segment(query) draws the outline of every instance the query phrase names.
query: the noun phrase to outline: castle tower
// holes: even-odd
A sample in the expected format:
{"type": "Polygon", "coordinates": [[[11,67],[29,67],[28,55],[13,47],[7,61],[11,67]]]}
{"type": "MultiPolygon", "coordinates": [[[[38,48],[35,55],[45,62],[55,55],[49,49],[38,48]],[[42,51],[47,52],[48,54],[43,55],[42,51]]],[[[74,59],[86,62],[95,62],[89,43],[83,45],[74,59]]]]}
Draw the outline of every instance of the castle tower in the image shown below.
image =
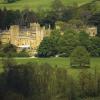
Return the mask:
{"type": "Polygon", "coordinates": [[[18,43],[17,38],[15,37],[19,36],[20,32],[19,26],[18,25],[15,25],[11,26],[9,30],[11,41],[10,42],[15,45],[19,44],[18,43]]]}
{"type": "Polygon", "coordinates": [[[36,23],[30,23],[30,29],[34,31],[36,31],[39,27],[40,29],[40,24],[36,23]]]}
{"type": "Polygon", "coordinates": [[[18,25],[14,25],[10,27],[9,31],[10,31],[12,35],[18,36],[20,32],[19,33],[20,30],[18,25]]]}

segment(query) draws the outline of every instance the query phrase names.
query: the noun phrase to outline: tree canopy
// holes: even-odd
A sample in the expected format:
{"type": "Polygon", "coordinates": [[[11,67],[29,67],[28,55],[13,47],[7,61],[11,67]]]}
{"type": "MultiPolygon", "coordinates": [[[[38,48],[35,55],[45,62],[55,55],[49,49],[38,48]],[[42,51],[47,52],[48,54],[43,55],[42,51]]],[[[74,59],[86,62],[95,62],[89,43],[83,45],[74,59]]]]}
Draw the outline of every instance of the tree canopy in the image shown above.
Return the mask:
{"type": "Polygon", "coordinates": [[[83,47],[81,46],[79,46],[75,48],[71,54],[70,59],[70,65],[73,67],[77,67],[82,68],[91,66],[90,65],[90,59],[88,51],[83,47]]]}

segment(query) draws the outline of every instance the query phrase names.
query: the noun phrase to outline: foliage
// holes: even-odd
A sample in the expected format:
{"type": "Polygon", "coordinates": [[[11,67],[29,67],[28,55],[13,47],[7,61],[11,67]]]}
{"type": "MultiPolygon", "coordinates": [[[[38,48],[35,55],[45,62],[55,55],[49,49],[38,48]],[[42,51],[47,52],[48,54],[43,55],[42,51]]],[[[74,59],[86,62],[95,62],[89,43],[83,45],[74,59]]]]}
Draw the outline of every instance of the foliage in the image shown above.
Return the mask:
{"type": "Polygon", "coordinates": [[[88,24],[97,26],[98,32],[97,36],[100,36],[100,13],[99,12],[94,14],[88,19],[87,23],[88,21],[88,24]]]}
{"type": "Polygon", "coordinates": [[[45,37],[41,43],[38,49],[38,56],[42,57],[46,57],[55,56],[58,52],[58,42],[60,37],[60,33],[59,30],[56,30],[52,31],[52,32],[50,37],[45,37]]]}
{"type": "Polygon", "coordinates": [[[82,46],[78,46],[78,48],[77,46],[71,54],[70,63],[70,65],[73,67],[80,67],[78,68],[89,67],[90,65],[90,60],[88,51],[83,47],[82,46]]]}
{"type": "Polygon", "coordinates": [[[100,78],[99,73],[97,73],[96,69],[91,71],[87,69],[82,69],[79,73],[76,80],[73,79],[72,75],[69,75],[68,71],[66,68],[60,67],[52,67],[48,64],[47,63],[41,64],[33,63],[35,62],[23,64],[18,64],[11,58],[7,58],[5,59],[4,60],[4,72],[0,73],[0,96],[2,100],[14,100],[12,99],[19,100],[33,100],[35,97],[35,100],[74,100],[78,100],[80,98],[82,99],[86,97],[87,98],[91,97],[92,98],[99,96],[100,84],[100,78]],[[13,60],[13,64],[12,62],[13,60]]]}
{"type": "Polygon", "coordinates": [[[17,49],[18,48],[14,45],[9,43],[10,44],[6,44],[2,45],[1,49],[0,50],[0,57],[8,57],[6,56],[11,57],[29,57],[30,56],[28,52],[24,49],[18,52],[17,49]]]}
{"type": "Polygon", "coordinates": [[[79,45],[78,34],[79,33],[75,33],[72,31],[66,31],[62,37],[61,37],[59,41],[59,46],[58,44],[59,48],[59,52],[60,54],[64,54],[64,56],[69,56],[75,47],[79,45]]]}
{"type": "Polygon", "coordinates": [[[18,57],[29,57],[30,56],[27,50],[24,49],[22,50],[15,55],[18,57]]]}
{"type": "Polygon", "coordinates": [[[91,41],[90,45],[88,49],[91,55],[96,57],[100,57],[100,37],[94,37],[90,39],[91,41]]]}
{"type": "MultiPolygon", "coordinates": [[[[97,80],[96,79],[97,77],[87,70],[83,70],[85,71],[81,71],[79,75],[81,75],[79,77],[79,81],[80,87],[79,85],[80,92],[80,96],[83,97],[87,96],[88,97],[92,97],[93,96],[94,97],[98,95],[97,89],[98,91],[98,86],[96,86],[97,83],[96,82],[97,80]],[[84,84],[84,85],[83,86],[83,84],[84,84]]],[[[96,72],[96,74],[97,74],[97,73],[96,72]]]]}
{"type": "Polygon", "coordinates": [[[4,65],[5,71],[4,70],[5,87],[7,90],[6,89],[5,93],[7,97],[4,96],[5,99],[9,98],[9,99],[13,100],[10,98],[15,98],[15,97],[20,99],[22,97],[23,99],[26,98],[29,100],[31,100],[35,97],[36,100],[44,99],[45,100],[53,100],[54,98],[59,99],[63,99],[63,100],[68,98],[69,99],[70,97],[70,100],[78,100],[76,98],[74,83],[72,77],[70,80],[70,76],[67,75],[67,73],[66,69],[60,68],[53,68],[49,65],[47,64],[43,64],[39,65],[35,63],[19,64],[11,64],[12,58],[10,62],[10,57],[9,60],[6,60],[4,65]],[[10,65],[8,64],[6,63],[10,63],[10,65]],[[60,81],[59,79],[60,76],[60,81]],[[13,90],[13,94],[12,92],[13,90]]]}
{"type": "Polygon", "coordinates": [[[4,0],[5,3],[11,3],[16,1],[18,0],[4,0]]]}
{"type": "Polygon", "coordinates": [[[41,43],[38,50],[38,56],[45,57],[55,56],[56,55],[61,56],[65,56],[69,57],[72,52],[75,48],[75,47],[80,46],[84,46],[90,54],[92,56],[99,57],[100,55],[99,48],[100,50],[100,38],[98,37],[90,37],[87,33],[83,31],[78,33],[78,32],[71,31],[67,30],[63,33],[63,36],[61,33],[59,29],[58,30],[54,30],[49,37],[44,38],[44,39],[41,43]]]}
{"type": "Polygon", "coordinates": [[[90,37],[86,32],[80,32],[79,35],[79,39],[81,46],[84,46],[87,50],[89,47],[91,42],[90,37]]]}
{"type": "Polygon", "coordinates": [[[24,9],[23,11],[18,10],[12,11],[14,10],[9,10],[5,7],[6,8],[0,9],[0,24],[1,24],[0,28],[1,30],[10,29],[8,28],[12,25],[16,25],[15,24],[20,26],[24,26],[22,25],[29,27],[29,23],[34,22],[38,21],[37,20],[36,16],[37,16],[34,11],[29,11],[28,9],[24,9]]]}
{"type": "Polygon", "coordinates": [[[16,52],[16,46],[12,45],[14,44],[7,43],[9,44],[5,44],[3,48],[4,53],[15,52],[16,52]]]}

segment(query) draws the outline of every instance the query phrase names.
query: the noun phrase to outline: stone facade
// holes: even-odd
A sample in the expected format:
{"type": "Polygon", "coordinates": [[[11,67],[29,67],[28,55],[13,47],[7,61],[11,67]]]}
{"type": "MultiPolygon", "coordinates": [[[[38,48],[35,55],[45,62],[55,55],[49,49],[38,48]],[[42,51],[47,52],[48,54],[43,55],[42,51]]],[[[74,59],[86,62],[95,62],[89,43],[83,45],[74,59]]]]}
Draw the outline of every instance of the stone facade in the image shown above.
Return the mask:
{"type": "Polygon", "coordinates": [[[69,23],[63,22],[57,22],[56,25],[56,29],[61,30],[61,34],[63,35],[63,33],[64,35],[63,30],[72,30],[76,32],[80,32],[83,31],[87,33],[87,35],[88,33],[90,37],[92,37],[96,36],[98,32],[97,31],[97,27],[96,26],[92,26],[84,25],[84,24],[79,26],[78,28],[74,23],[73,25],[69,23]]]}
{"type": "Polygon", "coordinates": [[[93,26],[89,27],[86,28],[86,33],[90,34],[88,35],[92,37],[93,37],[97,35],[97,27],[93,26]]]}
{"type": "MultiPolygon", "coordinates": [[[[34,52],[35,53],[37,49],[44,37],[49,36],[50,34],[50,26],[47,30],[45,27],[41,27],[40,24],[36,23],[30,23],[30,27],[28,28],[21,28],[17,25],[13,25],[8,29],[10,30],[6,30],[0,33],[0,40],[3,44],[10,43],[16,46],[17,48],[17,50],[27,49],[28,50],[31,52],[34,52]]],[[[92,36],[92,37],[97,35],[97,27],[93,26],[92,27],[88,26],[84,28],[82,28],[82,30],[77,29],[79,30],[77,31],[84,31],[88,34],[90,35],[88,36],[92,36]]],[[[60,25],[59,27],[56,27],[56,29],[60,29],[60,25]]],[[[61,32],[62,36],[64,34],[62,30],[61,32]]]]}
{"type": "Polygon", "coordinates": [[[41,27],[40,24],[36,23],[30,23],[30,27],[29,28],[25,28],[25,27],[21,29],[18,25],[14,25],[9,28],[9,30],[3,31],[0,35],[0,40],[3,44],[8,43],[10,43],[14,45],[18,48],[18,50],[24,49],[24,48],[28,50],[33,51],[35,52],[37,48],[43,39],[45,37],[49,35],[50,33],[50,29],[46,29],[45,27],[41,27]]]}

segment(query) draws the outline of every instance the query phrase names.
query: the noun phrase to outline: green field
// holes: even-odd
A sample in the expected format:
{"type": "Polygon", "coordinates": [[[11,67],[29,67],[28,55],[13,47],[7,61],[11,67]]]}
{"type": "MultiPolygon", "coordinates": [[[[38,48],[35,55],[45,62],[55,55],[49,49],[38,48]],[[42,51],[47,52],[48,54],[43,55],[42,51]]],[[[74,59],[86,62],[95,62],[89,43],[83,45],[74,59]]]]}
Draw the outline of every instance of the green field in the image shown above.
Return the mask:
{"type": "MultiPolygon", "coordinates": [[[[8,7],[7,8],[7,9],[11,9],[15,10],[16,9],[20,9],[21,10],[26,8],[34,10],[36,10],[42,7],[42,8],[47,9],[49,9],[52,1],[54,0],[18,0],[17,2],[9,4],[4,4],[3,5],[2,0],[0,0],[0,8],[8,7]]],[[[69,5],[67,6],[75,4],[76,2],[79,6],[80,5],[93,1],[91,0],[62,0],[65,5],[67,5],[65,6],[69,5]]]]}
{"type": "Polygon", "coordinates": [[[95,3],[96,7],[96,11],[99,12],[100,12],[100,1],[98,1],[95,3]]]}
{"type": "MultiPolygon", "coordinates": [[[[35,62],[40,63],[38,64],[47,63],[54,67],[56,66],[66,68],[69,74],[75,77],[77,77],[78,73],[81,71],[88,70],[86,71],[91,70],[89,71],[93,72],[95,71],[95,67],[96,67],[98,72],[100,72],[100,58],[91,58],[91,68],[83,69],[79,69],[71,68],[70,65],[70,59],[68,58],[16,58],[15,61],[20,64],[20,63],[35,62]]],[[[2,63],[0,59],[0,66],[1,64],[0,68],[1,66],[1,72],[2,70],[2,63]]]]}

